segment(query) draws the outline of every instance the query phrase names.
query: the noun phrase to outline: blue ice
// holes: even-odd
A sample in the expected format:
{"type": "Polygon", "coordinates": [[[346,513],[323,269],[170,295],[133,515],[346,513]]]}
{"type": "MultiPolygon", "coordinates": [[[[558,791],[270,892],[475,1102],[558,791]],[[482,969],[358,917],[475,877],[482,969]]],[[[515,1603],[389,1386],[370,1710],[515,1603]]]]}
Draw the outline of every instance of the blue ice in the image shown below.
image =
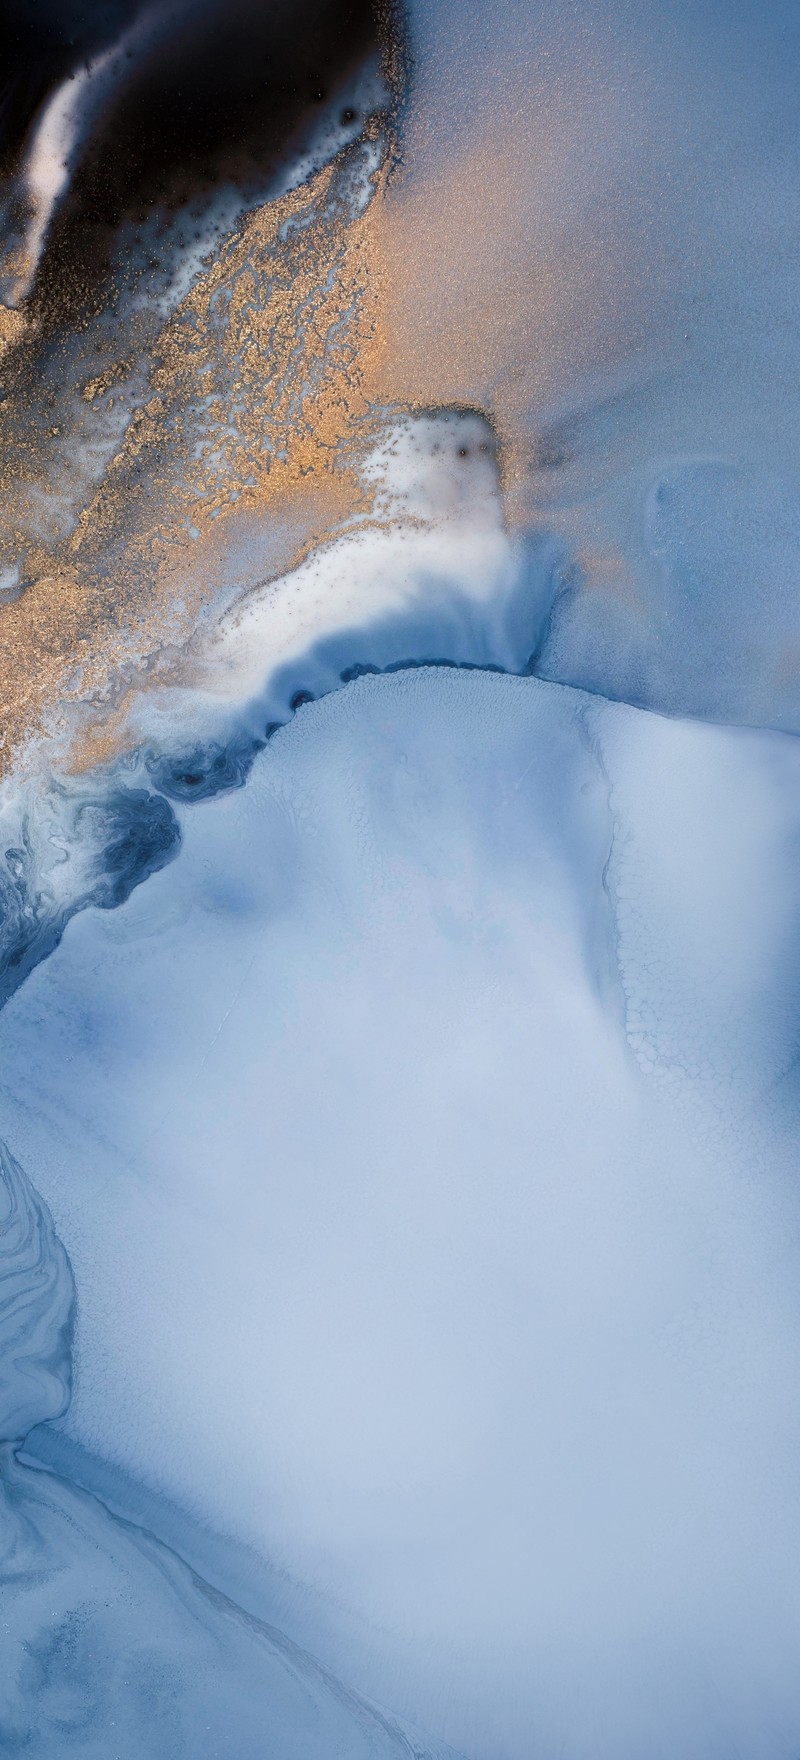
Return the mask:
{"type": "Polygon", "coordinates": [[[150,1488],[150,1523],[204,1575],[352,1686],[471,1756],[673,1754],[791,1756],[799,1729],[800,1539],[796,1133],[798,748],[787,735],[675,722],[539,681],[472,672],[419,670],[366,679],[299,711],[255,758],[246,784],[180,812],[181,854],[112,912],[86,907],[0,1016],[5,1128],[51,1209],[79,1288],[73,1400],[64,1418],[29,1438],[28,1453],[125,1508],[132,1484],[150,1488]]]}
{"type": "Polygon", "coordinates": [[[76,1484],[19,1456],[30,1428],[62,1414],[70,1399],[75,1292],[70,1261],[54,1230],[52,1217],[13,1156],[0,1144],[0,1535],[3,1582],[3,1667],[0,1694],[0,1748],[4,1754],[59,1760],[78,1754],[93,1760],[156,1760],[229,1755],[259,1760],[266,1747],[290,1760],[403,1756],[447,1760],[443,1749],[429,1747],[334,1677],[294,1643],[213,1588],[140,1523],[130,1524],[76,1484]]]}

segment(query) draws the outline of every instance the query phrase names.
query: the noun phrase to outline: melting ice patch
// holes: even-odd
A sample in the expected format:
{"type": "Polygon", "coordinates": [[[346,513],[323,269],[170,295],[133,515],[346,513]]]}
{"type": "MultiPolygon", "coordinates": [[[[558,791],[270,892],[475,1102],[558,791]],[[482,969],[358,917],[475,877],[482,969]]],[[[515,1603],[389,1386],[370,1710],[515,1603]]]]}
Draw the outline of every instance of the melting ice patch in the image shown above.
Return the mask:
{"type": "Polygon", "coordinates": [[[458,411],[397,422],[373,462],[384,500],[289,576],[256,587],[193,652],[193,681],[140,698],[130,753],[104,773],[6,788],[7,1007],[0,1019],[5,1126],[51,1209],[79,1287],[74,1398],[65,1417],[28,1435],[26,1461],[6,1464],[14,1544],[27,1546],[11,1628],[22,1658],[8,1728],[22,1744],[31,1690],[48,1707],[42,1754],[103,1750],[112,1715],[134,1753],[213,1752],[204,1732],[232,1720],[239,1752],[256,1754],[267,1730],[282,1756],[333,1752],[337,1741],[405,1741],[357,1696],[380,1701],[479,1760],[559,1750],[574,1760],[640,1760],[641,1752],[792,1760],[800,1730],[796,1656],[800,1641],[795,1151],[798,749],[789,736],[671,721],[502,669],[528,670],[553,597],[552,551],[510,542],[501,519],[492,431],[477,415],[458,411]],[[42,1557],[58,1558],[59,1643],[50,1648],[35,1587],[42,1557]],[[97,1549],[109,1588],[75,1636],[87,1548],[97,1549]]]}
{"type": "Polygon", "coordinates": [[[505,528],[499,492],[496,441],[488,421],[474,412],[458,410],[394,416],[362,466],[365,482],[376,489],[372,510],[286,576],[259,581],[178,656],[185,683],[136,692],[127,718],[128,753],[102,771],[67,775],[63,747],[55,741],[34,748],[25,771],[8,779],[0,792],[0,902],[4,919],[0,951],[0,1000],[5,1000],[58,942],[68,919],[89,904],[112,909],[146,878],[174,857],[181,837],[172,802],[202,800],[243,783],[259,750],[300,704],[366,673],[438,661],[458,666],[524,671],[537,644],[553,595],[553,550],[545,541],[512,541],[505,528]]]}
{"type": "MultiPolygon", "coordinates": [[[[60,1433],[251,1548],[266,1564],[242,1598],[256,1617],[274,1607],[279,1573],[282,1629],[339,1675],[475,1756],[559,1751],[575,1757],[738,1753],[791,1760],[800,1731],[797,1290],[795,898],[798,751],[789,737],[672,723],[536,681],[449,670],[369,678],[300,711],[254,760],[247,783],[192,810],[176,799],[182,853],[112,914],[86,908],[0,1019],[5,1119],[54,1213],[80,1288],[75,1397],[60,1433]]],[[[66,1460],[51,1434],[43,1458],[66,1460]]]]}

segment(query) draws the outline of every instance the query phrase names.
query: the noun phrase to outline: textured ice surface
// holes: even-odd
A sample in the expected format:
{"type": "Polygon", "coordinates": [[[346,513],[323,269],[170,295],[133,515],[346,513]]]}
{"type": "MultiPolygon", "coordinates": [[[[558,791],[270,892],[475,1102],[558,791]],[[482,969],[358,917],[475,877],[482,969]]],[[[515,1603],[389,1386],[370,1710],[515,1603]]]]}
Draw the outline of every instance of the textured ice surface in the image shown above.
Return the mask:
{"type": "Polygon", "coordinates": [[[71,1328],[73,1316],[74,1290],[69,1260],[55,1234],[50,1216],[30,1186],[21,1167],[0,1142],[0,1449],[19,1444],[35,1424],[61,1415],[69,1402],[71,1375],[71,1328]]]}
{"type": "Polygon", "coordinates": [[[211,1760],[231,1753],[260,1760],[266,1745],[289,1760],[403,1756],[423,1760],[434,1752],[350,1691],[286,1638],[216,1592],[143,1527],[118,1520],[92,1494],[20,1461],[17,1452],[32,1426],[61,1415],[69,1401],[75,1292],[69,1259],[53,1228],[52,1218],[13,1156],[0,1142],[0,1567],[3,1576],[2,1683],[0,1690],[0,1748],[4,1754],[64,1760],[67,1755],[123,1760],[211,1760]]]}
{"type": "MultiPolygon", "coordinates": [[[[358,466],[372,495],[286,574],[311,514],[238,510],[220,543],[184,525],[204,609],[168,690],[171,603],[115,760],[65,777],[57,746],[4,783],[0,808],[0,1123],[13,1152],[0,1151],[0,1518],[3,1612],[0,1749],[50,1759],[318,1760],[439,1753],[395,1721],[407,1717],[476,1760],[795,1760],[800,1746],[800,1196],[797,1189],[800,770],[798,686],[798,14],[787,4],[538,3],[412,0],[412,71],[390,178],[376,176],[388,133],[342,154],[328,196],[310,193],[296,227],[369,209],[385,375],[358,466]]],[[[46,666],[70,533],[146,397],[161,324],[256,185],[206,192],[193,219],[113,234],[121,275],[113,308],[30,331],[33,389],[12,374],[7,431],[26,468],[8,483],[0,588],[11,601],[48,582],[27,654],[46,666]]],[[[197,445],[215,462],[214,495],[225,496],[232,377],[207,396],[188,370],[166,395],[156,445],[127,463],[118,521],[89,521],[95,584],[153,585],[131,534],[158,532],[197,445]]],[[[29,138],[20,294],[46,244],[66,222],[103,68],[56,95],[29,138]]],[[[357,133],[334,93],[284,177],[264,169],[261,195],[312,167],[357,133]]],[[[239,268],[265,302],[277,261],[268,245],[239,268]]],[[[288,431],[264,404],[264,457],[279,460],[288,431]]],[[[340,92],[376,103],[374,62],[340,92]]],[[[289,341],[308,338],[289,300],[289,341]]]]}
{"type": "Polygon", "coordinates": [[[232,1752],[246,1760],[262,1760],[265,1750],[293,1760],[446,1760],[442,1750],[430,1748],[347,1689],[289,1641],[212,1590],[152,1536],[111,1516],[99,1501],[53,1475],[31,1469],[11,1459],[0,1477],[0,1511],[4,1544],[4,1660],[0,1734],[3,1753],[55,1760],[74,1755],[120,1760],[226,1760],[232,1752]]]}
{"type": "Polygon", "coordinates": [[[21,1167],[0,1143],[0,1567],[3,1573],[2,1682],[0,1689],[0,1747],[3,1753],[59,1760],[74,1754],[98,1760],[155,1760],[236,1755],[259,1760],[266,1748],[288,1760],[405,1756],[410,1760],[433,1760],[433,1751],[345,1687],[283,1636],[215,1591],[141,1526],[118,1520],[97,1499],[59,1477],[21,1463],[16,1450],[32,1426],[62,1413],[69,1400],[74,1290],[71,1266],[46,1208],[33,1191],[21,1167]]]}
{"type": "Polygon", "coordinates": [[[5,1126],[52,1209],[80,1289],[75,1392],[65,1434],[261,1554],[269,1567],[244,1598],[256,1613],[281,1602],[281,1628],[354,1685],[477,1756],[562,1751],[570,1756],[793,1755],[800,1726],[800,1531],[795,1148],[797,747],[789,737],[669,722],[544,683],[466,672],[419,671],[371,679],[301,710],[255,760],[246,785],[181,814],[182,853],[113,913],[84,910],[0,1017],[5,1126]]]}

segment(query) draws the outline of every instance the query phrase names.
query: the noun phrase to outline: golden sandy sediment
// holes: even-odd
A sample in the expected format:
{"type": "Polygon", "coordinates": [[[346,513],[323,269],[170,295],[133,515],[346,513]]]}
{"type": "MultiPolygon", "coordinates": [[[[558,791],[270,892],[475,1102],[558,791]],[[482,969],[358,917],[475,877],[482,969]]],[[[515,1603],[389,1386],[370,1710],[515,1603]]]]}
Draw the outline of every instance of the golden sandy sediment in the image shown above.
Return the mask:
{"type": "MultiPolygon", "coordinates": [[[[54,548],[28,546],[24,592],[0,609],[4,661],[0,675],[0,763],[4,768],[30,735],[66,726],[70,703],[98,703],[97,739],[83,720],[84,762],[108,744],[100,724],[150,655],[187,642],[205,605],[230,589],[231,557],[242,588],[283,572],[366,502],[355,464],[370,427],[369,388],[377,339],[381,277],[374,246],[374,200],[358,213],[340,163],[326,168],[301,188],[250,214],[165,324],[155,349],[147,402],[134,416],[101,485],[67,540],[54,548]]],[[[114,367],[82,387],[85,402],[101,396],[114,381],[114,367]]],[[[6,474],[33,469],[11,453],[6,455],[6,474]]]]}

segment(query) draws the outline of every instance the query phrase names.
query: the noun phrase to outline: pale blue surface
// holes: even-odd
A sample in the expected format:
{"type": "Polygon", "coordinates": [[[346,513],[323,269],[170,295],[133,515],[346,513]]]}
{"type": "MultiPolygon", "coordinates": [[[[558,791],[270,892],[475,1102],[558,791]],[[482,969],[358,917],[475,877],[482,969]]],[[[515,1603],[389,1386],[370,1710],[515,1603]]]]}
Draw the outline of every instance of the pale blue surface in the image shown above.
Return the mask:
{"type": "MultiPolygon", "coordinates": [[[[3,1619],[0,1749],[50,1760],[263,1760],[459,1753],[487,1760],[795,1760],[800,1748],[800,1195],[797,1182],[800,774],[798,215],[800,27],[796,7],[637,4],[415,3],[412,108],[428,119],[427,173],[466,147],[484,109],[512,123],[531,182],[513,243],[535,290],[539,262],[566,263],[562,307],[540,329],[535,298],[497,383],[547,359],[523,419],[536,456],[523,536],[461,591],[470,506],[499,506],[496,481],[464,477],[428,572],[374,548],[374,600],[326,620],[286,659],[268,621],[253,625],[255,682],[221,698],[153,692],[139,749],[105,773],[25,781],[2,797],[1,1079],[0,1489],[3,1619]],[[552,161],[538,132],[550,101],[565,130],[552,161]]],[[[75,510],[67,491],[32,511],[67,531],[75,510]]],[[[64,467],[79,499],[92,473],[77,452],[64,467]]],[[[345,543],[335,553],[349,582],[358,554],[345,543]]]]}
{"type": "Polygon", "coordinates": [[[75,1394],[63,1430],[87,1455],[43,1444],[43,1457],[125,1508],[135,1496],[101,1462],[152,1488],[146,1518],[208,1577],[365,1692],[471,1754],[527,1754],[530,1742],[583,1755],[730,1751],[790,1757],[797,1743],[800,1539],[796,1133],[798,750],[791,737],[670,722],[533,680],[421,670],[361,682],[300,712],[257,758],[245,786],[182,814],[181,854],[114,912],[84,909],[0,1017],[4,1118],[56,1219],[79,1286],[75,1394]],[[218,1531],[263,1561],[250,1582],[212,1538],[218,1531]]]}

